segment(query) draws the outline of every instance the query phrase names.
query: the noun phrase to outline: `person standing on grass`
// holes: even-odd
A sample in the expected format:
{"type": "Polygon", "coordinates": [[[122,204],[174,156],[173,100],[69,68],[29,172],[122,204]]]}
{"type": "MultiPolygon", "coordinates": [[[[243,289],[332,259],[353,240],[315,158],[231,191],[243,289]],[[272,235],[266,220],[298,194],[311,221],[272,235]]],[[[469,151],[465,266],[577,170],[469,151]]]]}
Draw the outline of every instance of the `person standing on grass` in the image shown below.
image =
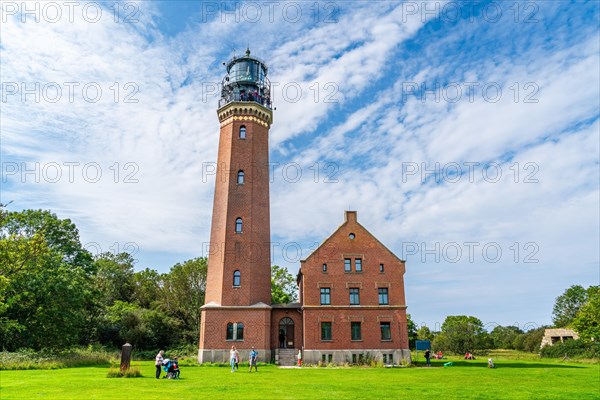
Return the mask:
{"type": "Polygon", "coordinates": [[[430,360],[431,354],[430,349],[427,349],[424,354],[424,355],[426,359],[426,364],[427,366],[431,366],[431,364],[430,360]]]}
{"type": "Polygon", "coordinates": [[[255,369],[255,372],[257,372],[257,358],[258,354],[254,347],[252,347],[252,349],[250,353],[249,360],[250,367],[249,372],[253,371],[252,370],[253,365],[255,369]]]}
{"type": "Polygon", "coordinates": [[[237,349],[235,351],[235,366],[236,370],[239,370],[239,353],[237,349]]]}
{"type": "Polygon", "coordinates": [[[237,351],[235,345],[232,345],[230,352],[230,359],[231,371],[232,373],[235,372],[236,356],[237,351]]]}
{"type": "Polygon", "coordinates": [[[164,356],[164,351],[162,350],[160,350],[156,357],[155,361],[156,373],[156,379],[160,379],[162,364],[164,359],[163,354],[164,356]]]}

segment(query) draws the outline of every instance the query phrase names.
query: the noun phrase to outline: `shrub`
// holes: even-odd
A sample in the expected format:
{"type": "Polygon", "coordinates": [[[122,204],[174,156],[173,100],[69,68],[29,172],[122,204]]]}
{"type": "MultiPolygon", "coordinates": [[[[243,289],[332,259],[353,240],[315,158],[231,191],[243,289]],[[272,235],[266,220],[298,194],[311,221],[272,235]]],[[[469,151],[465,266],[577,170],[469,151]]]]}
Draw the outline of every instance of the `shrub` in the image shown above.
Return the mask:
{"type": "Polygon", "coordinates": [[[580,358],[600,358],[600,342],[595,342],[587,343],[580,339],[575,340],[568,340],[562,343],[557,343],[551,346],[544,346],[541,350],[541,356],[549,358],[562,358],[566,356],[580,358]]]}
{"type": "Polygon", "coordinates": [[[141,370],[137,367],[132,367],[125,371],[121,371],[120,369],[116,368],[110,368],[109,372],[107,374],[107,378],[120,378],[122,377],[127,378],[131,378],[142,377],[141,370]]]}
{"type": "Polygon", "coordinates": [[[36,352],[30,349],[22,349],[16,352],[0,352],[0,370],[48,369],[55,369],[88,366],[106,366],[110,365],[111,360],[118,358],[118,353],[91,346],[87,348],[78,348],[56,352],[36,352]]]}

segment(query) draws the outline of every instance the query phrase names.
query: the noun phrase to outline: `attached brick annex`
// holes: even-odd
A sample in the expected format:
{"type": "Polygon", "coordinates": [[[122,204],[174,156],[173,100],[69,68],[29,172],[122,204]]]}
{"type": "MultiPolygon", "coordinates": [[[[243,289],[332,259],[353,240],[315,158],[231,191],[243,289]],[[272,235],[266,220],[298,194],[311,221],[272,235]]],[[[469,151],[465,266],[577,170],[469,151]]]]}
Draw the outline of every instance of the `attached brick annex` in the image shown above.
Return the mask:
{"type": "Polygon", "coordinates": [[[235,57],[227,63],[227,76],[223,79],[222,94],[217,113],[220,123],[220,134],[208,264],[206,299],[201,314],[199,362],[228,362],[231,346],[236,346],[244,360],[252,347],[259,351],[259,361],[295,364],[298,351],[302,351],[304,362],[358,362],[364,358],[378,359],[390,364],[409,359],[404,282],[405,262],[399,259],[360,224],[355,211],[346,211],[346,221],[316,250],[301,265],[298,275],[301,302],[290,304],[271,304],[271,277],[268,134],[273,118],[267,65],[247,50],[245,56],[235,57]]]}

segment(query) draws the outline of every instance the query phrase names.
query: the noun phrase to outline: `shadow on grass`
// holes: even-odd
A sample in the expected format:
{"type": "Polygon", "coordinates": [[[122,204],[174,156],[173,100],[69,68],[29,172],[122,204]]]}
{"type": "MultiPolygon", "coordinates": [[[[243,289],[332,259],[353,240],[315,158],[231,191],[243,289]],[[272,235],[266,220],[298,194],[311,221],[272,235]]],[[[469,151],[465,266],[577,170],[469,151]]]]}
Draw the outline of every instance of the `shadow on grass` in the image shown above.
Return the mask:
{"type": "MultiPolygon", "coordinates": [[[[511,362],[495,361],[496,369],[507,368],[521,368],[525,369],[546,368],[552,369],[556,368],[559,369],[563,368],[570,369],[586,368],[583,366],[549,363],[521,362],[511,362]]],[[[483,361],[468,361],[453,361],[453,367],[464,367],[487,368],[487,360],[483,361]]],[[[443,367],[444,363],[449,361],[431,361],[432,367],[443,367]]],[[[425,362],[420,362],[415,366],[420,367],[425,367],[425,362]]]]}

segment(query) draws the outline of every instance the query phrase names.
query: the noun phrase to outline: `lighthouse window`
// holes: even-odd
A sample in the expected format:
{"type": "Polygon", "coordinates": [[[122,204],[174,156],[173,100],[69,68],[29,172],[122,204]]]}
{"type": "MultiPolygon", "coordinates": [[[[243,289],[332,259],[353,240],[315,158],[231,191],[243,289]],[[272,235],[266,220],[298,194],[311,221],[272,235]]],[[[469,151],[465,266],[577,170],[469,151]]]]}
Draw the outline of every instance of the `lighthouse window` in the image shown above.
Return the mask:
{"type": "Polygon", "coordinates": [[[245,126],[241,126],[239,130],[239,138],[241,139],[245,139],[246,137],[246,128],[245,126]]]}
{"type": "Polygon", "coordinates": [[[241,233],[243,225],[242,218],[237,218],[235,224],[235,232],[237,233],[241,233]]]}
{"type": "Polygon", "coordinates": [[[237,175],[237,183],[240,184],[244,184],[244,171],[242,171],[240,170],[237,175]]]}
{"type": "Polygon", "coordinates": [[[234,287],[238,287],[241,286],[241,274],[239,270],[235,270],[233,274],[233,285],[234,287]]]}

